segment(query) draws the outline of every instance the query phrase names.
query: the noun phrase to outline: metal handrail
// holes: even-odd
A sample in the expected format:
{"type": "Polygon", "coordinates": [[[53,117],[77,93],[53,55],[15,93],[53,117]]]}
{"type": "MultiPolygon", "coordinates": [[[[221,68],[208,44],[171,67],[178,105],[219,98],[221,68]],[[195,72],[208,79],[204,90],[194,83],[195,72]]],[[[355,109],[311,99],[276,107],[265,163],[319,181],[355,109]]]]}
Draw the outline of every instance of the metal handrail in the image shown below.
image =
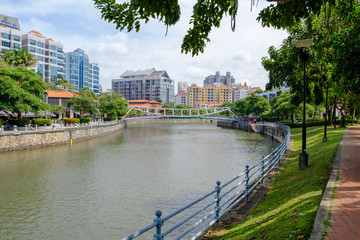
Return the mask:
{"type": "MultiPolygon", "coordinates": [[[[251,193],[257,185],[262,183],[264,178],[273,170],[285,152],[290,140],[290,128],[285,125],[272,123],[268,126],[277,127],[287,132],[282,142],[266,156],[262,156],[261,160],[251,167],[247,165],[244,172],[233,178],[221,185],[220,181],[217,181],[217,185],[215,189],[174,212],[161,219],[162,212],[157,210],[155,214],[157,216],[152,224],[122,239],[127,240],[133,239],[150,230],[156,228],[153,240],[162,240],[171,233],[175,234],[175,229],[183,232],[176,233],[177,237],[172,237],[179,240],[203,224],[206,224],[200,230],[193,235],[191,239],[194,239],[199,236],[214,224],[218,222],[222,216],[230,210],[237,204],[245,199],[247,201],[251,193]],[[210,200],[188,215],[163,232],[161,230],[166,221],[198,204],[206,200],[210,200]],[[205,212],[204,211],[214,204],[215,206],[211,211],[205,212]],[[185,224],[188,224],[186,229],[178,229],[185,224]],[[205,221],[214,214],[213,219],[209,222],[205,221]],[[197,219],[193,218],[201,214],[205,214],[197,219]],[[245,186],[238,191],[237,188],[244,185],[245,186]],[[194,219],[194,223],[189,222],[194,219]]],[[[267,125],[267,123],[263,123],[262,124],[267,125]]]]}

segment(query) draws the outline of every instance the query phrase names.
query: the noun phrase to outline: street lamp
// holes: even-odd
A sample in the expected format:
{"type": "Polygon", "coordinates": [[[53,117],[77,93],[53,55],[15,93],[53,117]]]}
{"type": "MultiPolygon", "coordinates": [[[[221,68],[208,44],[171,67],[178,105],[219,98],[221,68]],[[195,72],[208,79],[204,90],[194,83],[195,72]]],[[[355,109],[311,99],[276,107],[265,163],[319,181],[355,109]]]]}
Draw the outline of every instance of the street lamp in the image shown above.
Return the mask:
{"type": "MultiPolygon", "coordinates": [[[[305,169],[308,165],[309,154],[306,151],[306,117],[305,119],[306,111],[306,61],[308,60],[309,56],[308,52],[303,49],[300,50],[302,50],[300,54],[301,59],[303,62],[304,75],[303,92],[303,111],[302,132],[302,151],[299,155],[299,170],[305,169]]],[[[303,40],[299,40],[295,42],[295,46],[298,48],[302,48],[309,47],[313,45],[313,40],[311,39],[307,39],[303,40]]]]}

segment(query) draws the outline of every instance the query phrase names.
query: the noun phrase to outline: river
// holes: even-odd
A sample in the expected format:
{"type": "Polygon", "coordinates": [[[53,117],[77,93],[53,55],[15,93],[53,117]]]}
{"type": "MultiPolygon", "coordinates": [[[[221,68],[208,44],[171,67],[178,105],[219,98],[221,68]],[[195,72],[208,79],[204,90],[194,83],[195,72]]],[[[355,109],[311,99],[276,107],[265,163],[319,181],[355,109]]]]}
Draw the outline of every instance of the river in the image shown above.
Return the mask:
{"type": "Polygon", "coordinates": [[[110,135],[94,139],[74,143],[72,146],[64,145],[5,153],[0,153],[0,239],[120,239],[153,222],[155,210],[160,209],[167,215],[206,192],[214,189],[217,180],[226,181],[243,171],[246,164],[251,165],[261,159],[261,155],[268,154],[275,143],[261,135],[217,127],[213,125],[203,124],[186,124],[182,125],[155,125],[144,127],[132,127],[110,135]]]}

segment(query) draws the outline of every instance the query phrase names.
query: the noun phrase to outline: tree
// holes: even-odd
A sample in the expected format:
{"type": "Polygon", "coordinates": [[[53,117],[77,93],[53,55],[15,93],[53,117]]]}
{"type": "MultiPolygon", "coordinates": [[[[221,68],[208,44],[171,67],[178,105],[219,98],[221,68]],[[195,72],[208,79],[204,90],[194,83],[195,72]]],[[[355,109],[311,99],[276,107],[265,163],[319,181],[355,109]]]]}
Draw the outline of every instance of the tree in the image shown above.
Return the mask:
{"type": "MultiPolygon", "coordinates": [[[[118,3],[114,0],[93,0],[95,5],[101,12],[103,19],[116,25],[116,29],[124,30],[125,29],[129,32],[133,30],[137,32],[140,30],[140,21],[147,23],[151,18],[156,19],[164,23],[166,27],[174,25],[179,21],[181,13],[180,5],[177,0],[152,1],[144,0],[130,0],[122,3],[118,3]]],[[[182,52],[187,53],[191,52],[193,56],[203,52],[209,39],[209,34],[214,27],[219,28],[222,20],[224,16],[231,16],[232,30],[235,31],[235,19],[237,12],[238,4],[238,0],[197,0],[193,7],[193,14],[189,22],[192,26],[184,37],[183,42],[181,46],[182,52]]],[[[261,21],[263,26],[273,26],[277,28],[285,28],[293,25],[297,22],[306,17],[311,13],[318,13],[323,5],[327,3],[333,4],[335,0],[307,1],[295,0],[290,2],[278,3],[262,10],[257,20],[261,21]]]]}
{"type": "Polygon", "coordinates": [[[63,79],[60,79],[58,80],[56,85],[59,86],[60,86],[61,89],[68,90],[75,90],[76,88],[76,86],[75,86],[67,81],[68,80],[61,78],[63,79]]]}
{"type": "Polygon", "coordinates": [[[52,82],[45,83],[47,84],[47,89],[52,90],[57,90],[57,88],[56,84],[52,82]]]}
{"type": "Polygon", "coordinates": [[[10,68],[10,67],[7,63],[0,59],[0,69],[5,68],[10,68]]]}
{"type": "Polygon", "coordinates": [[[270,105],[268,101],[264,98],[256,95],[252,93],[251,95],[245,98],[239,100],[235,103],[235,107],[234,109],[235,113],[241,116],[245,117],[251,114],[254,114],[260,116],[264,113],[270,110],[270,105]]]}
{"type": "Polygon", "coordinates": [[[98,99],[99,103],[98,107],[101,113],[105,114],[109,117],[114,118],[118,118],[125,115],[127,110],[128,110],[128,103],[123,97],[121,94],[116,92],[112,90],[108,92],[101,93],[98,99]]]}
{"type": "Polygon", "coordinates": [[[297,105],[292,102],[292,98],[294,94],[291,94],[290,91],[286,91],[288,92],[283,92],[278,96],[274,98],[273,97],[270,104],[271,106],[271,117],[291,117],[292,121],[293,124],[294,122],[294,114],[300,112],[298,111],[299,105],[297,105]]]}
{"type": "Polygon", "coordinates": [[[46,89],[46,85],[43,81],[37,74],[30,70],[19,67],[15,67],[17,68],[0,69],[0,109],[6,111],[17,112],[19,120],[21,117],[21,112],[33,112],[38,113],[38,112],[47,110],[51,107],[48,104],[42,101],[44,98],[44,90],[46,89]]]}
{"type": "Polygon", "coordinates": [[[1,58],[7,63],[11,66],[16,67],[34,67],[37,65],[37,61],[34,55],[30,54],[27,50],[21,49],[11,49],[11,50],[4,52],[1,54],[1,58]]]}
{"type": "Polygon", "coordinates": [[[79,113],[81,117],[83,113],[96,114],[97,110],[96,107],[95,98],[95,94],[92,90],[91,92],[88,87],[86,87],[81,89],[80,88],[78,96],[76,96],[68,100],[67,104],[67,108],[68,107],[77,112],[79,112],[79,113]]]}
{"type": "Polygon", "coordinates": [[[65,109],[66,108],[62,105],[51,105],[50,112],[51,110],[51,114],[52,113],[59,115],[60,118],[60,114],[64,113],[65,109]]]}

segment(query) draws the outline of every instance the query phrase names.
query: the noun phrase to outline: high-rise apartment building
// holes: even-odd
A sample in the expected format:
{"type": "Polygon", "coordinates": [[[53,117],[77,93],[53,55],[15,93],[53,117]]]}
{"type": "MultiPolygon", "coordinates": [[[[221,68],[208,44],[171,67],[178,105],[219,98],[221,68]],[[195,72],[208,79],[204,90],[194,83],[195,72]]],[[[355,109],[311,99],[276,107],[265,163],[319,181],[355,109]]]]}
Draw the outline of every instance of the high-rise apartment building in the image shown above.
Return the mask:
{"type": "Polygon", "coordinates": [[[192,84],[188,89],[188,101],[187,101],[189,106],[193,107],[195,106],[197,102],[201,102],[206,105],[207,104],[217,102],[215,103],[221,104],[225,102],[232,102],[232,89],[227,87],[228,86],[223,85],[219,88],[214,87],[210,84],[203,88],[202,87],[198,87],[196,84],[192,84]]]}
{"type": "Polygon", "coordinates": [[[227,72],[225,77],[223,74],[222,76],[218,70],[215,75],[210,75],[205,78],[203,87],[204,86],[205,88],[208,84],[209,85],[216,87],[221,87],[221,85],[224,85],[228,87],[229,88],[231,88],[233,83],[235,83],[235,78],[232,76],[231,76],[230,72],[227,72]]]}
{"type": "Polygon", "coordinates": [[[120,79],[112,79],[112,89],[117,92],[121,93],[127,100],[142,100],[157,101],[161,99],[163,103],[168,102],[174,102],[174,82],[169,76],[165,70],[157,71],[153,68],[145,70],[133,71],[128,70],[123,73],[120,77],[120,79]]]}
{"type": "Polygon", "coordinates": [[[33,30],[27,33],[20,31],[20,27],[17,18],[9,17],[10,16],[0,15],[1,48],[0,49],[2,51],[7,51],[11,49],[18,49],[22,48],[34,55],[37,60],[37,65],[31,69],[35,72],[46,82],[54,82],[65,77],[64,55],[63,50],[63,45],[59,42],[57,42],[50,38],[47,38],[40,33],[33,30]]]}
{"type": "Polygon", "coordinates": [[[99,67],[97,63],[91,63],[88,56],[82,49],[78,48],[72,52],[65,53],[66,59],[65,58],[66,70],[66,78],[69,82],[75,86],[78,91],[80,88],[89,87],[89,89],[97,93],[99,92],[99,67]]]}
{"type": "Polygon", "coordinates": [[[186,82],[178,82],[178,93],[185,93],[185,94],[187,93],[188,83],[186,82]]]}

